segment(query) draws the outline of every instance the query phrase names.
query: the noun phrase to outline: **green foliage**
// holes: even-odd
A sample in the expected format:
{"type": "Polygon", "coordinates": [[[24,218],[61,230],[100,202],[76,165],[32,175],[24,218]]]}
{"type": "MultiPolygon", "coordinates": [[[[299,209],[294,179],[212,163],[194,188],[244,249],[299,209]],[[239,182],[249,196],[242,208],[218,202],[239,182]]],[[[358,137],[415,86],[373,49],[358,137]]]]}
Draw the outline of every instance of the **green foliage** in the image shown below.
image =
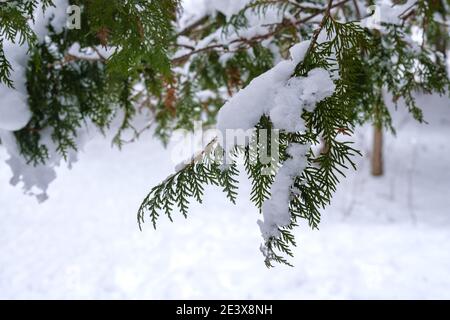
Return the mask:
{"type": "Polygon", "coordinates": [[[14,87],[10,78],[11,72],[11,65],[5,56],[4,49],[4,39],[22,46],[26,43],[31,47],[36,43],[36,36],[28,24],[28,20],[33,18],[33,15],[40,1],[42,5],[43,10],[54,3],[50,0],[39,1],[37,0],[19,1],[13,0],[9,0],[0,2],[0,83],[3,83],[10,87],[14,87]]]}
{"type": "Polygon", "coordinates": [[[232,164],[224,170],[221,166],[217,156],[220,155],[214,147],[216,141],[212,141],[206,148],[204,152],[200,154],[189,163],[181,170],[175,174],[170,176],[163,182],[159,185],[154,187],[144,200],[138,212],[138,221],[140,226],[144,222],[146,213],[149,213],[152,224],[156,229],[156,222],[161,212],[164,212],[168,218],[172,221],[172,213],[175,206],[187,218],[189,199],[193,198],[201,204],[205,185],[215,185],[221,187],[231,202],[235,203],[237,194],[237,182],[236,177],[238,173],[236,164],[232,164]]]}
{"type": "Polygon", "coordinates": [[[5,84],[9,87],[13,87],[13,83],[10,79],[11,71],[11,65],[5,56],[3,46],[3,41],[0,41],[0,82],[6,83],[5,84]]]}
{"type": "MultiPolygon", "coordinates": [[[[129,129],[136,135],[137,131],[131,123],[137,112],[135,105],[136,99],[134,85],[149,73],[168,74],[170,69],[167,48],[173,33],[171,22],[178,3],[176,0],[167,1],[159,5],[153,1],[110,1],[106,7],[103,1],[92,1],[86,2],[73,0],[70,4],[79,5],[86,14],[82,15],[82,30],[65,30],[58,34],[49,26],[48,42],[36,43],[30,50],[31,57],[27,72],[27,88],[29,95],[29,103],[33,116],[27,126],[15,133],[21,153],[32,164],[45,163],[50,155],[48,141],[42,141],[42,133],[51,132],[51,138],[57,152],[67,159],[68,151],[77,149],[76,138],[80,129],[87,123],[92,123],[102,130],[107,129],[114,118],[120,115],[123,119],[121,125],[112,142],[120,147],[123,143],[122,134],[129,129]],[[91,59],[69,54],[69,50],[77,42],[84,51],[97,52],[100,45],[115,50],[109,58],[99,55],[91,59]]],[[[35,38],[24,19],[22,28],[4,26],[5,30],[14,29],[21,36],[21,41],[35,38]]],[[[18,11],[21,7],[13,7],[13,12],[25,19],[23,12],[31,15],[32,11],[18,11]]],[[[12,13],[3,13],[9,17],[12,13]]],[[[11,37],[15,34],[9,31],[11,37]]]]}
{"type": "Polygon", "coordinates": [[[421,107],[417,105],[414,96],[414,92],[433,93],[445,94],[450,87],[450,82],[445,68],[445,64],[439,54],[434,55],[430,50],[415,48],[402,29],[397,26],[387,26],[387,32],[383,34],[373,34],[373,42],[375,47],[365,61],[365,87],[372,90],[363,90],[365,94],[361,96],[362,121],[370,120],[378,126],[385,126],[393,131],[390,114],[382,98],[382,89],[387,86],[388,91],[393,94],[393,98],[396,105],[402,101],[416,120],[424,122],[421,107]]]}
{"type": "Polygon", "coordinates": [[[132,0],[128,1],[112,0],[105,5],[105,1],[101,0],[86,1],[74,0],[71,4],[79,5],[85,14],[89,29],[87,34],[96,37],[102,45],[118,48],[108,60],[107,67],[110,74],[122,78],[124,74],[132,75],[139,73],[144,63],[148,63],[155,69],[167,75],[170,71],[169,59],[166,52],[173,34],[171,23],[175,18],[178,0],[173,0],[161,2],[155,1],[132,0]]]}
{"type": "Polygon", "coordinates": [[[29,95],[29,103],[33,116],[27,126],[15,133],[21,151],[28,161],[34,163],[45,163],[49,154],[47,145],[41,142],[40,136],[43,131],[51,130],[51,137],[56,147],[56,151],[66,158],[69,151],[77,148],[75,140],[78,130],[85,122],[89,120],[101,128],[105,128],[111,121],[114,110],[114,103],[118,98],[109,87],[110,85],[106,79],[105,68],[100,62],[84,61],[77,61],[77,63],[64,63],[64,53],[71,44],[65,36],[60,34],[50,33],[53,45],[50,49],[46,44],[40,44],[34,49],[27,72],[27,88],[29,95]]]}

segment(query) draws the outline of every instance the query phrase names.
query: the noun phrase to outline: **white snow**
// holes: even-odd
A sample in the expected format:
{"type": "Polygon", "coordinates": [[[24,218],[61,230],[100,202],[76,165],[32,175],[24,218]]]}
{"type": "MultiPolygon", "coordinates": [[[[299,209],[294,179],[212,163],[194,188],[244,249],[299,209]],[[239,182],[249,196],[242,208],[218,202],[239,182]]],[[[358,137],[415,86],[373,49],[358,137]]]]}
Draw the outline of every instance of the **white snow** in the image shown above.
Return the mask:
{"type": "MultiPolygon", "coordinates": [[[[19,36],[14,43],[5,38],[3,43],[4,47],[5,55],[12,67],[11,78],[13,82],[14,88],[10,88],[0,82],[0,95],[2,102],[0,105],[0,130],[16,131],[22,129],[28,123],[31,118],[31,113],[27,102],[28,96],[26,88],[26,70],[29,56],[27,44],[21,45],[18,42],[19,36]]],[[[42,5],[38,6],[35,13],[34,22],[30,21],[30,25],[37,35],[40,42],[45,40],[47,32],[47,26],[50,21],[57,32],[62,30],[66,20],[66,15],[65,11],[68,5],[68,0],[59,0],[54,1],[55,7],[50,7],[43,14],[42,9],[42,5]]]]}
{"type": "Polygon", "coordinates": [[[369,6],[366,10],[370,16],[361,20],[361,25],[366,28],[382,30],[385,28],[381,24],[383,23],[395,25],[401,25],[403,20],[401,18],[410,12],[414,7],[417,2],[416,0],[408,0],[404,3],[400,4],[396,4],[391,0],[377,0],[373,5],[369,6]]]}
{"type": "Polygon", "coordinates": [[[310,145],[295,144],[291,144],[288,149],[287,152],[291,157],[284,162],[276,175],[273,183],[271,187],[271,198],[265,201],[262,208],[264,220],[258,220],[258,224],[260,228],[263,237],[266,241],[271,237],[277,237],[281,235],[278,228],[289,225],[291,221],[291,215],[289,211],[289,205],[292,193],[291,189],[293,185],[295,178],[300,175],[307,166],[306,155],[310,148],[310,145]]]}
{"type": "Polygon", "coordinates": [[[15,45],[6,39],[4,39],[4,49],[5,55],[11,65],[12,70],[10,79],[13,81],[14,88],[10,88],[2,82],[0,84],[0,95],[1,99],[0,110],[0,130],[14,131],[23,128],[31,118],[31,114],[27,102],[28,96],[26,88],[26,81],[25,76],[27,61],[27,53],[28,49],[26,45],[22,46],[15,45]]]}
{"type": "Polygon", "coordinates": [[[48,33],[47,28],[49,21],[57,33],[61,32],[66,24],[67,19],[67,15],[66,11],[69,6],[69,0],[52,0],[54,6],[50,6],[43,12],[41,3],[36,9],[34,19],[35,21],[32,27],[41,42],[45,41],[45,38],[48,33]]]}
{"type": "MultiPolygon", "coordinates": [[[[331,79],[329,73],[323,69],[317,68],[310,71],[306,77],[297,77],[289,79],[286,85],[277,90],[274,97],[273,106],[269,113],[272,122],[275,128],[284,130],[290,132],[296,132],[305,130],[305,124],[303,120],[300,116],[304,110],[312,112],[317,104],[319,102],[333,94],[335,89],[335,85],[331,79]]],[[[279,236],[279,232],[278,227],[288,226],[290,222],[289,204],[291,195],[291,188],[294,182],[296,176],[300,176],[303,171],[306,167],[306,155],[310,147],[309,145],[293,144],[289,146],[288,154],[292,157],[285,161],[276,176],[273,184],[271,188],[271,198],[265,201],[262,208],[264,217],[264,221],[258,221],[263,237],[266,240],[272,236],[279,236]]]]}
{"type": "MultiPolygon", "coordinates": [[[[24,158],[20,153],[15,139],[13,133],[4,130],[0,130],[0,138],[3,146],[7,151],[10,157],[5,161],[9,166],[13,175],[10,180],[11,185],[15,186],[20,185],[25,194],[35,196],[40,203],[49,198],[47,191],[49,186],[56,178],[56,172],[55,168],[60,166],[63,162],[67,161],[67,165],[70,169],[73,163],[78,160],[77,151],[73,150],[68,151],[67,160],[63,160],[61,155],[56,151],[56,147],[51,140],[51,133],[47,130],[42,132],[42,141],[48,148],[48,159],[46,165],[40,164],[36,165],[28,164],[24,158]]],[[[80,132],[77,138],[77,147],[82,151],[87,135],[88,129],[86,127],[84,131],[80,132]]]]}
{"type": "Polygon", "coordinates": [[[272,108],[269,113],[270,118],[273,123],[275,128],[282,129],[289,132],[294,132],[303,131],[305,128],[304,122],[300,117],[304,110],[311,112],[313,111],[317,103],[330,96],[334,93],[335,85],[331,79],[329,73],[323,69],[317,68],[310,71],[306,77],[296,77],[289,79],[286,85],[278,89],[275,95],[272,108]]]}
{"type": "MultiPolygon", "coordinates": [[[[223,137],[226,137],[226,131],[235,129],[248,130],[253,128],[264,114],[269,115],[275,128],[293,132],[304,130],[303,122],[300,116],[304,110],[313,111],[316,103],[332,95],[335,89],[335,85],[326,70],[318,68],[311,70],[306,77],[297,77],[291,78],[297,65],[302,61],[311,41],[304,41],[290,48],[291,59],[281,61],[274,67],[258,77],[252,80],[248,86],[241,90],[235,95],[220,109],[217,119],[217,127],[223,137]]],[[[227,150],[233,146],[225,146],[227,150]]]]}
{"type": "MultiPolygon", "coordinates": [[[[371,128],[357,130],[354,140],[366,156],[358,159],[358,172],[349,171],[349,177],[340,185],[331,207],[324,210],[320,231],[312,231],[303,223],[295,232],[299,245],[294,251],[293,268],[279,266],[268,271],[259,252],[260,232],[253,224],[259,213],[248,200],[251,185],[243,179],[237,206],[231,205],[217,188],[207,188],[204,204],[192,206],[187,221],[175,212],[173,224],[162,216],[156,232],[150,225],[144,225],[144,232],[137,231],[136,210],[148,190],[172,172],[174,164],[169,161],[171,150],[166,151],[148,134],[134,144],[128,145],[121,151],[111,148],[107,140],[100,136],[89,143],[76,166],[70,171],[66,168],[58,168],[58,178],[49,188],[50,200],[41,205],[7,184],[10,174],[8,166],[0,165],[0,298],[53,298],[198,299],[213,298],[244,299],[387,299],[417,299],[450,298],[450,200],[448,196],[450,185],[450,111],[448,98],[421,97],[419,102],[425,109],[425,117],[429,125],[419,125],[400,108],[394,115],[394,123],[398,130],[398,137],[386,136],[385,153],[386,176],[376,179],[368,175],[372,133],[371,128]]],[[[0,161],[8,157],[0,148],[0,161]]]]}
{"type": "Polygon", "coordinates": [[[95,50],[91,47],[85,48],[81,48],[80,44],[77,42],[72,44],[68,51],[68,54],[77,57],[84,59],[97,59],[97,60],[110,58],[114,53],[116,50],[116,48],[110,47],[100,46],[102,45],[95,46],[95,50]]]}
{"type": "Polygon", "coordinates": [[[237,13],[247,5],[251,0],[216,0],[212,1],[206,0],[184,0],[182,4],[183,12],[180,20],[180,24],[182,28],[194,23],[198,20],[207,15],[213,15],[219,12],[223,14],[228,18],[237,13]]]}
{"type": "MultiPolygon", "coordinates": [[[[28,44],[20,45],[5,39],[4,44],[5,54],[12,67],[11,79],[15,88],[10,88],[0,82],[0,137],[10,156],[5,162],[10,166],[13,175],[9,182],[14,185],[21,184],[26,194],[36,195],[37,199],[41,202],[47,199],[47,190],[49,185],[56,177],[55,166],[59,166],[62,158],[54,151],[55,147],[50,138],[51,131],[42,132],[42,139],[50,150],[50,158],[46,166],[41,165],[35,166],[28,164],[20,154],[18,147],[12,132],[24,128],[30,120],[32,115],[28,105],[28,95],[26,87],[26,70],[29,57],[28,44]]],[[[62,31],[67,19],[66,11],[68,4],[68,0],[55,0],[54,6],[48,7],[44,13],[40,2],[35,12],[34,21],[29,21],[31,27],[35,32],[41,42],[47,41],[46,36],[49,22],[57,33],[62,31]]],[[[69,166],[76,158],[76,154],[72,151],[69,157],[69,166]]]]}
{"type": "MultiPolygon", "coordinates": [[[[220,109],[217,119],[217,129],[221,132],[223,137],[226,137],[226,131],[234,129],[248,130],[253,128],[259,121],[262,115],[269,114],[271,109],[275,104],[274,102],[277,91],[285,87],[288,81],[291,77],[298,63],[303,59],[310,42],[305,41],[296,45],[291,49],[292,59],[281,61],[274,67],[258,77],[252,80],[248,86],[241,90],[235,95],[220,109]]],[[[224,146],[230,148],[233,146],[224,146]]]]}

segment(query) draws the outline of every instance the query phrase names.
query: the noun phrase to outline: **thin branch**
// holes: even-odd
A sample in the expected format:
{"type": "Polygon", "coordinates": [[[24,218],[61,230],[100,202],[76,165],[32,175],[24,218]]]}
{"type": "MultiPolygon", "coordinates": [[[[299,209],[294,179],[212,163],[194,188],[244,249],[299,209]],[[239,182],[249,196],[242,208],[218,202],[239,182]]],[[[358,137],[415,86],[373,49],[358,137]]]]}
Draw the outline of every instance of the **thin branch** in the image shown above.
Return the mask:
{"type": "Polygon", "coordinates": [[[414,10],[413,10],[409,12],[408,11],[415,7],[418,3],[417,1],[416,1],[407,8],[401,13],[398,16],[398,18],[403,19],[403,20],[406,19],[413,14],[414,10]]]}
{"type": "Polygon", "coordinates": [[[305,57],[306,58],[312,51],[317,42],[318,37],[321,32],[323,29],[327,21],[330,16],[331,10],[333,7],[333,0],[329,0],[327,8],[321,21],[318,28],[315,30],[311,39],[311,42],[306,52],[305,57]]]}
{"type": "Polygon", "coordinates": [[[359,6],[357,2],[357,0],[353,0],[353,3],[355,8],[356,16],[358,20],[361,20],[361,14],[359,6]]]}
{"type": "Polygon", "coordinates": [[[62,67],[63,66],[68,64],[74,61],[79,61],[100,62],[106,62],[106,59],[103,58],[99,56],[99,57],[78,56],[76,55],[67,53],[62,60],[51,63],[47,65],[48,68],[52,68],[58,66],[62,67]]]}
{"type": "Polygon", "coordinates": [[[203,157],[204,156],[210,152],[214,146],[214,144],[218,141],[218,137],[214,137],[205,147],[205,148],[196,154],[192,156],[187,164],[185,164],[174,173],[167,177],[164,181],[159,184],[164,184],[178,174],[186,169],[186,168],[191,167],[200,161],[203,157]]]}
{"type": "Polygon", "coordinates": [[[204,17],[198,20],[181,31],[177,33],[176,38],[177,38],[180,36],[186,35],[188,34],[199,26],[200,26],[207,21],[208,21],[209,17],[207,16],[204,17]]]}
{"type": "Polygon", "coordinates": [[[107,60],[107,58],[103,55],[102,55],[96,46],[91,46],[91,47],[96,53],[100,59],[101,61],[106,62],[107,60]]]}
{"type": "Polygon", "coordinates": [[[184,62],[188,59],[193,55],[204,52],[209,51],[216,49],[221,49],[227,52],[229,51],[228,47],[233,44],[248,45],[265,40],[271,37],[276,35],[287,28],[300,25],[306,23],[310,21],[321,14],[325,13],[328,17],[330,14],[330,10],[339,7],[345,4],[351,0],[343,0],[333,5],[333,1],[329,1],[327,7],[312,14],[304,18],[294,22],[286,22],[285,20],[277,26],[274,30],[264,34],[254,36],[250,38],[241,38],[235,39],[226,44],[216,44],[208,46],[198,49],[194,50],[179,57],[172,59],[172,64],[179,64],[184,62]]]}

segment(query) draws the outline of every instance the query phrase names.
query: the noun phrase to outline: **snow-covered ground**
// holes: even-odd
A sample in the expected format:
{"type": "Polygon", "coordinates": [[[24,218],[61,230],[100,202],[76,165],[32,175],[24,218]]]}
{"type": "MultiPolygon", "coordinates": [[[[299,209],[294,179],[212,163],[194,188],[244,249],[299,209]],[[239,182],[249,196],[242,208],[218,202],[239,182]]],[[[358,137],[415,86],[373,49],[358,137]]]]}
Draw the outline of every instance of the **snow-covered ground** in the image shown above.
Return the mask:
{"type": "MultiPolygon", "coordinates": [[[[72,170],[59,169],[58,177],[49,190],[50,200],[40,205],[31,197],[24,196],[19,188],[9,186],[10,169],[3,162],[7,156],[0,150],[0,298],[239,298],[248,299],[359,298],[450,298],[450,144],[450,104],[448,98],[422,97],[429,126],[417,124],[401,111],[395,117],[398,129],[397,138],[388,135],[386,145],[386,176],[378,179],[370,177],[367,157],[359,159],[359,172],[353,173],[342,183],[332,206],[324,212],[320,231],[312,231],[305,225],[297,230],[299,246],[295,251],[294,268],[281,266],[268,270],[258,249],[261,239],[257,224],[258,214],[248,200],[249,186],[245,179],[241,184],[240,200],[236,206],[229,203],[218,189],[207,190],[204,205],[193,205],[188,220],[178,216],[173,224],[163,218],[155,232],[149,223],[140,233],[135,215],[140,202],[150,188],[172,171],[175,164],[170,161],[170,150],[166,151],[149,135],[119,151],[111,148],[108,141],[98,137],[88,144],[72,170]]],[[[365,128],[358,131],[355,140],[365,153],[370,150],[371,131],[365,128]]]]}

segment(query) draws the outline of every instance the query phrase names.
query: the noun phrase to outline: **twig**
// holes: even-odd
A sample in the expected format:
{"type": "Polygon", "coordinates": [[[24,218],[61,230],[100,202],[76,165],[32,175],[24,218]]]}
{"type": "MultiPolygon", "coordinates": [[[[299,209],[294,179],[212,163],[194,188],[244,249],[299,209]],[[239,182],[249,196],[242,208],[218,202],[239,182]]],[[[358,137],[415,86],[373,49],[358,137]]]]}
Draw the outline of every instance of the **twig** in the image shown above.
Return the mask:
{"type": "Polygon", "coordinates": [[[198,20],[181,31],[177,33],[176,37],[188,34],[196,28],[201,25],[209,19],[209,17],[207,16],[204,17],[198,20]]]}
{"type": "Polygon", "coordinates": [[[240,43],[241,44],[250,44],[264,40],[276,35],[285,29],[289,27],[297,26],[308,22],[323,13],[329,17],[331,9],[339,7],[345,4],[351,0],[343,0],[333,5],[333,1],[329,1],[327,7],[314,13],[310,15],[305,18],[292,22],[287,23],[284,21],[277,26],[274,30],[265,34],[259,35],[249,38],[241,38],[235,39],[226,44],[216,44],[208,46],[198,49],[192,51],[179,57],[172,59],[172,64],[179,64],[184,62],[190,57],[195,54],[212,50],[217,49],[222,49],[229,52],[228,47],[234,44],[240,43]]]}
{"type": "Polygon", "coordinates": [[[101,61],[106,62],[107,60],[107,58],[101,54],[97,47],[95,46],[91,46],[91,47],[96,53],[99,57],[101,61]]]}
{"type": "Polygon", "coordinates": [[[191,157],[189,163],[185,164],[174,173],[165,179],[161,184],[165,184],[167,181],[171,179],[176,175],[187,168],[192,166],[202,159],[204,155],[210,152],[217,141],[219,137],[214,137],[205,147],[205,148],[196,154],[191,157]]]}
{"type": "Polygon", "coordinates": [[[407,8],[401,13],[398,16],[398,18],[403,19],[403,20],[408,18],[414,11],[413,9],[411,12],[409,12],[405,17],[401,17],[404,15],[411,9],[417,5],[418,3],[417,1],[415,2],[407,8]]]}
{"type": "Polygon", "coordinates": [[[356,16],[358,20],[361,20],[361,14],[358,3],[357,4],[357,0],[353,0],[353,3],[355,8],[356,16]]]}
{"type": "Polygon", "coordinates": [[[64,57],[63,60],[57,61],[53,63],[48,64],[47,67],[50,68],[58,66],[63,66],[71,62],[76,61],[80,61],[99,62],[103,62],[107,61],[105,60],[100,57],[77,56],[77,55],[67,53],[64,57]]]}
{"type": "Polygon", "coordinates": [[[327,21],[330,16],[330,13],[333,6],[333,0],[329,0],[327,8],[321,21],[318,28],[315,30],[311,39],[311,42],[305,54],[305,58],[306,57],[310,54],[317,42],[318,37],[321,32],[323,29],[327,21]]]}

